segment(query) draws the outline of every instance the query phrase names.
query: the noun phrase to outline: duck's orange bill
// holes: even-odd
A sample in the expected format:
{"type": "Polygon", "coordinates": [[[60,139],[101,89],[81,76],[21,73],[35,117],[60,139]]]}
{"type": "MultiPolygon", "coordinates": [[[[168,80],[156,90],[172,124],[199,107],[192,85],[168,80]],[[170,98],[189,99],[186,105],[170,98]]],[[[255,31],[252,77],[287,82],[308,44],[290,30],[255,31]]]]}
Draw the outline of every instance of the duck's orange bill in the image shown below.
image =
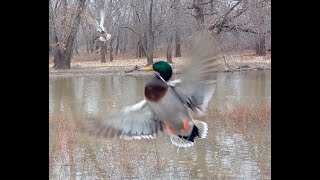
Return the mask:
{"type": "Polygon", "coordinates": [[[151,65],[141,68],[142,70],[147,71],[152,71],[153,70],[153,66],[151,65]]]}

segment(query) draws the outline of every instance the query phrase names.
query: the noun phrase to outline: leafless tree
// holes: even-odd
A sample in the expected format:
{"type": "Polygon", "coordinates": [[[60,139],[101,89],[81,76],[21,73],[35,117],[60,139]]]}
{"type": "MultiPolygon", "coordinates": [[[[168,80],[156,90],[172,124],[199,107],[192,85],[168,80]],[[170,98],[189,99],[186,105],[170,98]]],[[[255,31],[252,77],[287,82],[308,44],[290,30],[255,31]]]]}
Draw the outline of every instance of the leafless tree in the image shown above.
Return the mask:
{"type": "MultiPolygon", "coordinates": [[[[68,4],[67,0],[52,2],[51,1],[50,5],[56,4],[54,6],[54,10],[58,10],[58,4],[62,4],[61,12],[62,10],[62,16],[60,17],[50,18],[53,19],[52,25],[53,23],[55,27],[54,44],[52,45],[54,53],[54,69],[70,69],[71,65],[71,59],[73,51],[74,45],[74,41],[79,27],[81,15],[85,8],[85,4],[86,0],[77,0],[76,3],[70,4],[70,15],[68,12],[68,4]],[[56,25],[58,24],[56,20],[57,18],[61,18],[61,25],[56,25]]],[[[52,13],[51,16],[55,16],[52,13]]]]}
{"type": "Polygon", "coordinates": [[[172,63],[173,63],[172,58],[172,35],[169,35],[168,39],[167,37],[167,44],[168,42],[167,49],[167,62],[172,63]]]}
{"type": "Polygon", "coordinates": [[[167,2],[163,0],[163,1],[155,3],[153,0],[147,1],[142,0],[144,3],[135,2],[131,2],[130,5],[132,9],[132,22],[129,27],[129,24],[121,26],[121,28],[125,28],[131,31],[136,35],[138,39],[137,44],[137,49],[138,53],[137,54],[140,58],[144,53],[147,57],[147,65],[153,64],[154,46],[155,42],[155,38],[159,37],[159,36],[164,30],[162,25],[163,25],[167,17],[165,12],[169,9],[163,7],[167,2]],[[156,16],[153,15],[156,14],[156,16]]]}
{"type": "Polygon", "coordinates": [[[66,69],[70,68],[70,64],[73,53],[82,53],[81,49],[83,46],[88,55],[100,50],[101,62],[106,62],[107,53],[109,53],[109,60],[113,61],[116,56],[123,53],[134,54],[140,58],[146,58],[146,65],[153,64],[153,59],[154,55],[159,56],[167,56],[167,61],[171,62],[173,57],[179,57],[183,54],[187,54],[188,52],[190,37],[198,29],[204,28],[214,32],[218,35],[225,51],[233,51],[254,50],[257,55],[265,55],[267,49],[270,49],[271,26],[271,0],[156,0],[90,0],[85,4],[86,0],[49,0],[49,52],[54,58],[54,68],[59,69],[66,69]],[[98,40],[99,36],[95,26],[90,21],[90,17],[95,20],[100,21],[100,10],[104,10],[105,14],[105,28],[112,36],[107,42],[102,43],[98,40]],[[166,55],[163,52],[166,46],[166,55]],[[173,51],[176,53],[172,56],[173,51]]]}
{"type": "Polygon", "coordinates": [[[179,21],[181,17],[180,8],[181,10],[181,4],[180,0],[174,0],[174,17],[175,33],[175,57],[181,57],[181,48],[180,44],[181,46],[180,33],[180,28],[179,21]]]}
{"type": "MultiPolygon", "coordinates": [[[[191,10],[191,12],[185,11],[189,14],[195,18],[197,23],[195,28],[206,28],[213,31],[217,34],[221,34],[221,36],[224,36],[224,33],[233,33],[234,36],[238,36],[242,33],[246,33],[246,35],[242,34],[242,39],[247,39],[247,36],[253,36],[250,34],[255,34],[255,40],[254,47],[257,55],[266,55],[265,40],[265,35],[271,32],[270,28],[271,24],[271,13],[270,15],[271,1],[269,0],[194,0],[185,4],[185,10],[191,10]]],[[[235,39],[237,37],[232,37],[235,39]]]]}

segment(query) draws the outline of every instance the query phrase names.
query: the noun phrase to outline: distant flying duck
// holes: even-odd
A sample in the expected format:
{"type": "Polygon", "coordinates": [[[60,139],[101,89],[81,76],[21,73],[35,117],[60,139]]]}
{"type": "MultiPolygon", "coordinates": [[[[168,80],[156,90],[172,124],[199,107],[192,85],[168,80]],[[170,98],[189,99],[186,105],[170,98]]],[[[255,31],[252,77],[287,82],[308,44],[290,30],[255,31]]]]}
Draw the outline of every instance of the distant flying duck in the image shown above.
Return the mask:
{"type": "Polygon", "coordinates": [[[99,24],[97,20],[95,20],[96,25],[95,23],[95,25],[99,34],[100,35],[99,40],[105,42],[111,38],[111,34],[108,34],[106,30],[105,29],[104,24],[105,14],[103,10],[101,10],[100,13],[100,22],[99,24]]]}

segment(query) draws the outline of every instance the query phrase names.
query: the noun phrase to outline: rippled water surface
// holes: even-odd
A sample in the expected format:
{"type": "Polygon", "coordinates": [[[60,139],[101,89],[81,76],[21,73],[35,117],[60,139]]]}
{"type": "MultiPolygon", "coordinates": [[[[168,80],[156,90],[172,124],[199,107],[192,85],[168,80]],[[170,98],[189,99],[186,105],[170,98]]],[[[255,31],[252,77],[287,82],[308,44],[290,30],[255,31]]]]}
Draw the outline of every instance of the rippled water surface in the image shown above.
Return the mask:
{"type": "Polygon", "coordinates": [[[171,142],[166,133],[153,140],[139,140],[129,141],[117,139],[105,139],[92,137],[78,132],[78,118],[83,112],[104,113],[120,109],[124,106],[136,103],[143,99],[144,84],[152,76],[118,76],[106,75],[102,76],[50,77],[49,84],[49,179],[56,179],[271,179],[271,109],[271,75],[270,71],[249,71],[251,72],[218,73],[218,83],[216,91],[211,100],[206,116],[196,118],[208,122],[209,128],[207,139],[198,140],[194,146],[186,149],[182,148],[178,149],[171,142]]]}

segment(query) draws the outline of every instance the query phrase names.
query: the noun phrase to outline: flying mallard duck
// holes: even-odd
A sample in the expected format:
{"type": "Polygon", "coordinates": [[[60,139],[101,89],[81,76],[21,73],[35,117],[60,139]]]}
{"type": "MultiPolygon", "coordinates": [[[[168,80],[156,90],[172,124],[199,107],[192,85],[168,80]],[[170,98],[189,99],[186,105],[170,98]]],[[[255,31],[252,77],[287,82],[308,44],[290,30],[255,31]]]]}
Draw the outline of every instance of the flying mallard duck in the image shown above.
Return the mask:
{"type": "Polygon", "coordinates": [[[108,34],[106,30],[105,31],[104,22],[105,14],[103,10],[101,10],[100,13],[100,23],[98,23],[95,19],[97,30],[98,31],[100,35],[99,40],[104,42],[110,39],[111,38],[111,34],[108,34]]]}
{"type": "Polygon", "coordinates": [[[97,20],[93,20],[91,16],[89,15],[87,15],[87,16],[89,23],[96,27],[96,31],[99,32],[99,36],[100,36],[98,39],[103,42],[105,42],[111,38],[111,34],[108,34],[104,26],[105,13],[102,9],[100,12],[100,24],[97,20]]]}
{"type": "Polygon", "coordinates": [[[217,69],[220,49],[216,40],[206,31],[202,31],[195,35],[193,45],[192,55],[190,63],[185,68],[180,79],[170,81],[172,74],[172,68],[166,61],[159,61],[150,66],[143,68],[145,70],[152,70],[156,71],[156,75],[145,84],[145,99],[138,103],[124,108],[119,112],[112,113],[101,117],[87,117],[85,121],[86,129],[90,132],[96,135],[101,135],[107,137],[118,137],[126,139],[131,139],[152,138],[160,131],[166,130],[170,134],[170,138],[173,144],[179,147],[189,147],[193,145],[196,138],[206,138],[208,128],[207,123],[194,119],[190,114],[189,109],[198,114],[203,114],[215,90],[216,80],[214,73],[217,69]]]}

